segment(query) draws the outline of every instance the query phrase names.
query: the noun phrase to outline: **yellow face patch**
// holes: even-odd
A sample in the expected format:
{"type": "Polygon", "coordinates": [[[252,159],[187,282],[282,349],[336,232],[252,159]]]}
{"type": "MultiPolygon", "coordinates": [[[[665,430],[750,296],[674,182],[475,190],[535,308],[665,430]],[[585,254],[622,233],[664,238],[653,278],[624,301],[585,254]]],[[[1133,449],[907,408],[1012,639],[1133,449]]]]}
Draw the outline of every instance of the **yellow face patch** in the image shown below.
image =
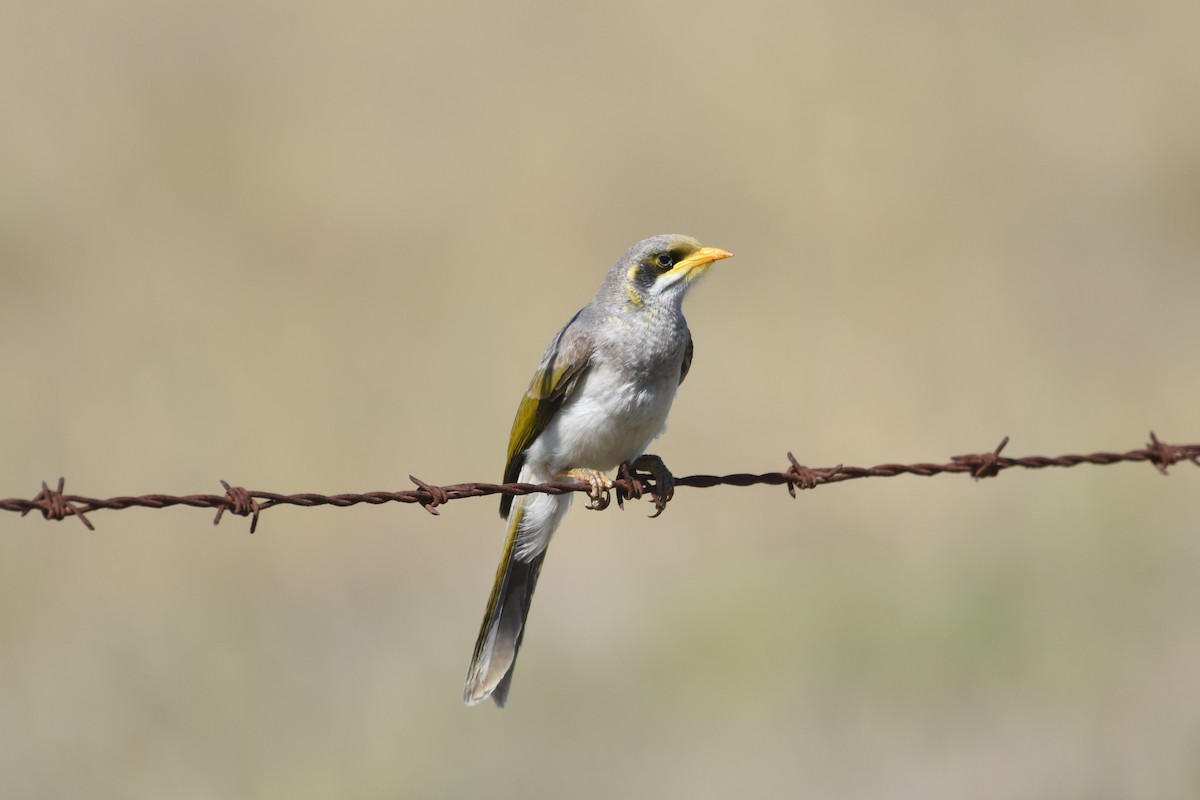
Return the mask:
{"type": "Polygon", "coordinates": [[[644,301],[635,288],[631,280],[626,286],[627,295],[631,304],[636,307],[640,308],[644,306],[644,301]]]}

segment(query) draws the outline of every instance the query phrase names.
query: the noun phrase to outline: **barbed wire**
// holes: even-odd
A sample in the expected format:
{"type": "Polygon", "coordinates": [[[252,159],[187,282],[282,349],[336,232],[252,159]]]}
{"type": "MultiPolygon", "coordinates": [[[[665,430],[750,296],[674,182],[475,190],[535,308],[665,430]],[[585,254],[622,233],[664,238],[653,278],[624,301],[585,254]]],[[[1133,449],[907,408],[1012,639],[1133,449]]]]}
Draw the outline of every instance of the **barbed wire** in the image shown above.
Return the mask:
{"type": "MultiPolygon", "coordinates": [[[[622,467],[611,491],[623,509],[625,499],[636,499],[651,494],[658,517],[678,487],[701,488],[721,486],[784,485],[793,498],[797,489],[814,489],[818,486],[869,477],[892,477],[905,474],[927,477],[945,473],[966,473],[977,479],[992,477],[1007,469],[1070,468],[1084,463],[1102,466],[1125,462],[1149,462],[1165,475],[1169,466],[1186,460],[1200,467],[1200,444],[1174,445],[1162,441],[1152,431],[1146,447],[1125,452],[1097,452],[1081,455],[1007,457],[1000,454],[1010,440],[1006,436],[993,451],[955,456],[945,463],[882,464],[871,467],[838,466],[823,468],[804,467],[789,451],[789,468],[779,472],[673,477],[656,469],[644,470],[622,467]]],[[[176,506],[217,509],[213,524],[218,524],[225,513],[251,517],[250,533],[256,532],[260,514],[269,508],[286,505],[307,508],[321,506],[347,507],[360,504],[378,505],[393,502],[418,504],[432,514],[439,515],[438,507],[453,500],[501,494],[519,496],[535,493],[560,494],[591,491],[589,483],[578,481],[539,483],[469,483],[435,486],[409,475],[417,489],[329,495],[313,493],[289,494],[250,490],[221,481],[225,494],[119,496],[102,499],[64,493],[64,477],[53,490],[43,481],[41,491],[31,499],[12,498],[0,500],[0,510],[19,512],[22,516],[37,510],[47,520],[61,520],[73,516],[91,531],[95,528],[86,515],[94,511],[139,508],[161,509],[176,506]]],[[[611,503],[607,493],[593,499],[592,508],[603,509],[611,503]]]]}

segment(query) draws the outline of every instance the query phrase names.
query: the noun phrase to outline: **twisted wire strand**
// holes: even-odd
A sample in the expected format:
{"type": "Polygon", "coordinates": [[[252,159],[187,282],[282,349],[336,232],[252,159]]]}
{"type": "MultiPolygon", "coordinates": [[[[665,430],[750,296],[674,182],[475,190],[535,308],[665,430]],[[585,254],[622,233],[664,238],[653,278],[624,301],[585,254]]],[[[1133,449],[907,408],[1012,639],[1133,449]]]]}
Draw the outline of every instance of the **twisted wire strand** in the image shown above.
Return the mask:
{"type": "MultiPolygon", "coordinates": [[[[794,498],[798,489],[813,489],[822,485],[869,477],[892,477],[904,474],[926,477],[947,473],[966,473],[977,479],[992,477],[1007,469],[1069,468],[1083,464],[1103,466],[1128,462],[1149,462],[1165,475],[1170,466],[1185,460],[1200,467],[1200,444],[1174,445],[1162,441],[1151,431],[1150,442],[1142,448],[1123,452],[1096,452],[1079,455],[1009,457],[1000,455],[1009,441],[1007,436],[992,451],[955,456],[945,463],[882,464],[871,467],[839,466],[820,468],[805,467],[789,452],[789,467],[777,472],[713,475],[699,474],[673,478],[673,485],[663,486],[670,478],[655,470],[643,471],[623,466],[611,489],[621,507],[626,499],[637,499],[648,493],[653,497],[657,516],[671,498],[675,487],[704,488],[722,486],[784,485],[794,498]]],[[[328,495],[316,493],[285,494],[247,489],[221,481],[225,494],[119,496],[103,499],[64,493],[65,480],[60,477],[54,490],[43,481],[41,490],[32,499],[14,498],[0,500],[0,510],[18,512],[23,516],[34,510],[50,521],[76,517],[89,530],[95,529],[87,514],[99,510],[121,510],[129,508],[161,509],[177,506],[216,509],[214,524],[218,524],[226,512],[251,519],[250,532],[255,533],[262,511],[284,505],[308,508],[320,506],[347,507],[360,504],[378,505],[392,502],[417,504],[438,516],[438,507],[454,500],[500,494],[519,496],[535,493],[561,494],[591,490],[587,482],[565,481],[538,484],[477,482],[435,486],[409,475],[416,489],[328,495]]],[[[608,495],[593,500],[593,507],[599,509],[609,506],[608,495]]]]}

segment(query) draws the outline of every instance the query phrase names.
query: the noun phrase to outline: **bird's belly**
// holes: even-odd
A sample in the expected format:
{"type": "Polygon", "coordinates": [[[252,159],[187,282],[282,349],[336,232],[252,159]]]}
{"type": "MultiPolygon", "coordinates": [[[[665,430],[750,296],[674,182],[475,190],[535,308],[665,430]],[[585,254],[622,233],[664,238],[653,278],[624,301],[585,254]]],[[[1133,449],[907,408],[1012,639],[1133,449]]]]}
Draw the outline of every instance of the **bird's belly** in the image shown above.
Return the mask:
{"type": "Polygon", "coordinates": [[[635,385],[609,370],[599,369],[586,374],[581,383],[528,451],[529,461],[543,467],[550,476],[575,468],[588,468],[609,471],[625,461],[642,454],[651,441],[662,432],[678,386],[677,373],[668,378],[635,385]]]}

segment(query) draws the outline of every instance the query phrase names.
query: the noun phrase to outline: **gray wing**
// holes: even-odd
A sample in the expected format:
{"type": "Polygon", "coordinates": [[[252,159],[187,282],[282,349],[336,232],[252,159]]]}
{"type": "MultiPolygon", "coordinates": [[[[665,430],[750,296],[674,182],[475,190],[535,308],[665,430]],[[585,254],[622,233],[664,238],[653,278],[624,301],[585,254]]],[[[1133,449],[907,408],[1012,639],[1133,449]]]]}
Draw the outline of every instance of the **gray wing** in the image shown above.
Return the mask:
{"type": "MultiPolygon", "coordinates": [[[[593,346],[591,338],[574,326],[580,311],[558,333],[547,350],[518,408],[511,432],[504,475],[504,483],[517,481],[525,459],[525,452],[546,427],[564,402],[572,393],[580,378],[589,367],[593,346]]],[[[514,498],[506,495],[501,498],[501,515],[506,519],[514,498]]]]}

